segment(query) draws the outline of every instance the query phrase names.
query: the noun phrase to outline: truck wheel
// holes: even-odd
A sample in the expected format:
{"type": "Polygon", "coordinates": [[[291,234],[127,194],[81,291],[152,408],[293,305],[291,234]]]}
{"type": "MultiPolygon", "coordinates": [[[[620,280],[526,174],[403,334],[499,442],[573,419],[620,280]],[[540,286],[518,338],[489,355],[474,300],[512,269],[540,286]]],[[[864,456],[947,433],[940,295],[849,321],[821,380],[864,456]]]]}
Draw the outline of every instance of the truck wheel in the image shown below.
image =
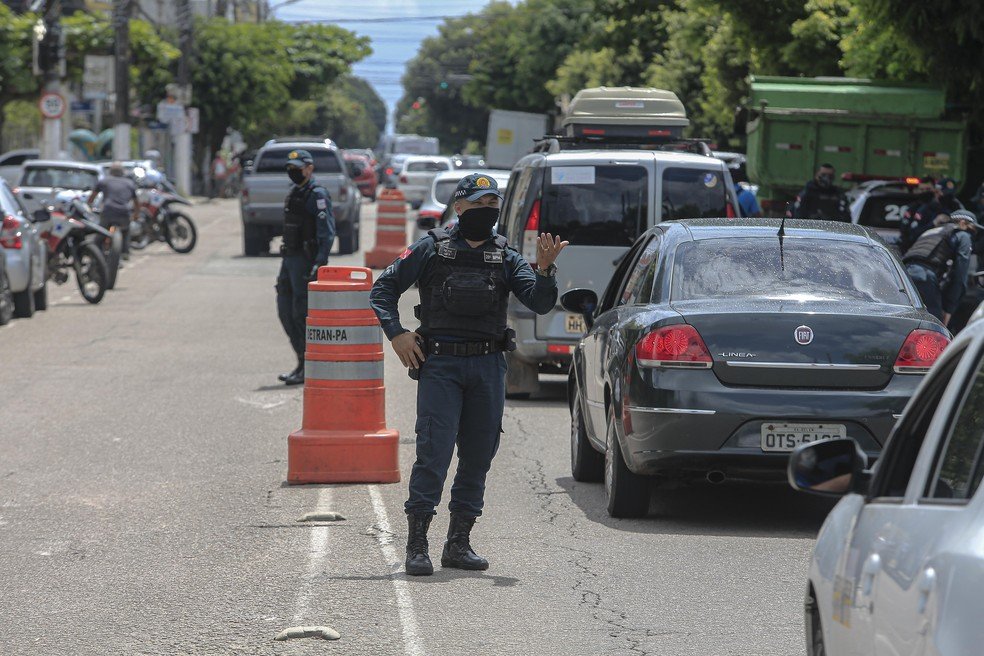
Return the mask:
{"type": "Polygon", "coordinates": [[[525,362],[516,357],[513,353],[507,352],[505,356],[507,365],[506,382],[506,399],[528,399],[530,395],[539,391],[538,370],[538,365],[525,362]]]}
{"type": "Polygon", "coordinates": [[[244,251],[244,255],[252,257],[264,255],[269,253],[270,237],[264,228],[248,224],[243,224],[244,251]]]}

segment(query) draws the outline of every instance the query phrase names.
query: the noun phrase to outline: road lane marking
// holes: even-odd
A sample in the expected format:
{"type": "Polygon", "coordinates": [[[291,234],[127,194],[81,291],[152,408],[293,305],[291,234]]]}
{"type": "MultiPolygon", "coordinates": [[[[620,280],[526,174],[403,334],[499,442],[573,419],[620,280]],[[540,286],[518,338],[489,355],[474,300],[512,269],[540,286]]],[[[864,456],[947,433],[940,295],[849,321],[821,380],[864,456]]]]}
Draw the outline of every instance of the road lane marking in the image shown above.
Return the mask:
{"type": "MultiPolygon", "coordinates": [[[[315,525],[310,530],[308,571],[302,582],[294,617],[295,626],[304,624],[304,620],[309,611],[310,600],[315,596],[314,581],[321,574],[324,563],[328,555],[329,525],[315,525]]],[[[327,512],[332,505],[333,497],[331,488],[321,488],[318,495],[317,512],[327,512]]]]}
{"type": "MultiPolygon", "coordinates": [[[[413,604],[408,585],[404,578],[391,577],[396,597],[399,615],[404,637],[405,652],[407,656],[424,656],[425,652],[419,636],[419,627],[414,614],[413,604]]],[[[386,509],[381,493],[376,485],[369,485],[368,490],[377,521],[377,529],[376,536],[385,561],[392,571],[396,572],[401,566],[401,561],[393,544],[393,533],[390,526],[386,509]]]]}

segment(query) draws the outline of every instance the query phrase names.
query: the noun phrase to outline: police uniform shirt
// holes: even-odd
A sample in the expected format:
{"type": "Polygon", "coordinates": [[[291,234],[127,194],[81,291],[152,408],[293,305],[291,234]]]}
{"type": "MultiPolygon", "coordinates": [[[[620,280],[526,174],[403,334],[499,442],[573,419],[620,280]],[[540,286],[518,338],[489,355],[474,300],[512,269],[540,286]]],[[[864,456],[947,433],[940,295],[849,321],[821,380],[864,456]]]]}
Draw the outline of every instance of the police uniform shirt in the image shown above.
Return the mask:
{"type": "MultiPolygon", "coordinates": [[[[407,331],[400,322],[398,303],[400,296],[416,282],[420,280],[428,265],[437,254],[436,242],[432,237],[426,236],[413,244],[379,276],[370,293],[370,305],[378,317],[384,332],[389,340],[407,331]]],[[[555,307],[557,296],[556,277],[537,275],[522,255],[512,247],[504,248],[503,263],[505,278],[511,292],[528,308],[538,314],[545,314],[555,307]]],[[[461,250],[472,249],[466,240],[460,236],[458,228],[450,230],[451,246],[461,250]]]]}
{"type": "Polygon", "coordinates": [[[307,194],[305,209],[309,216],[315,216],[316,232],[318,249],[315,261],[319,263],[327,263],[329,255],[336,233],[335,221],[332,210],[332,202],[328,191],[322,186],[316,184],[314,175],[304,185],[292,185],[290,194],[307,194]]]}

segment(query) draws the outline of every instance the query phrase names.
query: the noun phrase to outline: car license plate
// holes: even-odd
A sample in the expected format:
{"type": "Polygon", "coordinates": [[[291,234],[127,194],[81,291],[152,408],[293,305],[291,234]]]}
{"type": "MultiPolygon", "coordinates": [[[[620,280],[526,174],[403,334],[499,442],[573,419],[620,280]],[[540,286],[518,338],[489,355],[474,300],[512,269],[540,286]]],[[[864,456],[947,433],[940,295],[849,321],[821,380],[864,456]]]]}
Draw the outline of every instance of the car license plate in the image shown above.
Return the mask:
{"type": "Polygon", "coordinates": [[[583,316],[575,313],[569,313],[566,315],[565,328],[567,333],[572,334],[584,334],[586,330],[583,316]]]}
{"type": "Polygon", "coordinates": [[[800,424],[778,423],[763,423],[761,430],[761,450],[768,451],[790,452],[801,444],[817,441],[846,437],[846,426],[842,424],[800,424]]]}

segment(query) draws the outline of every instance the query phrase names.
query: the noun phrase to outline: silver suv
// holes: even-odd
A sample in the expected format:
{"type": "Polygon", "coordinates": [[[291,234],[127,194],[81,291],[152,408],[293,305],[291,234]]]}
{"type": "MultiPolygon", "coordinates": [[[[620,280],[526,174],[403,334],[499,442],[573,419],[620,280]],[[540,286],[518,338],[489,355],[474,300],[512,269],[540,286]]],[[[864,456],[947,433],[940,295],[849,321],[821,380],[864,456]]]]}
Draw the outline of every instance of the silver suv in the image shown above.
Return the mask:
{"type": "MultiPolygon", "coordinates": [[[[583,286],[602,294],[619,260],[640,234],[660,221],[689,218],[739,216],[734,186],[726,164],[713,156],[702,142],[680,140],[645,151],[627,144],[590,145],[574,139],[549,138],[538,144],[537,151],[521,159],[511,172],[498,231],[535,267],[537,234],[549,232],[571,242],[557,260],[559,292],[583,286]]],[[[507,355],[508,365],[506,391],[508,398],[522,398],[539,390],[538,373],[567,373],[573,350],[586,330],[581,316],[562,309],[559,304],[549,313],[539,317],[510,297],[508,309],[508,324],[516,331],[517,350],[507,355]]]]}

